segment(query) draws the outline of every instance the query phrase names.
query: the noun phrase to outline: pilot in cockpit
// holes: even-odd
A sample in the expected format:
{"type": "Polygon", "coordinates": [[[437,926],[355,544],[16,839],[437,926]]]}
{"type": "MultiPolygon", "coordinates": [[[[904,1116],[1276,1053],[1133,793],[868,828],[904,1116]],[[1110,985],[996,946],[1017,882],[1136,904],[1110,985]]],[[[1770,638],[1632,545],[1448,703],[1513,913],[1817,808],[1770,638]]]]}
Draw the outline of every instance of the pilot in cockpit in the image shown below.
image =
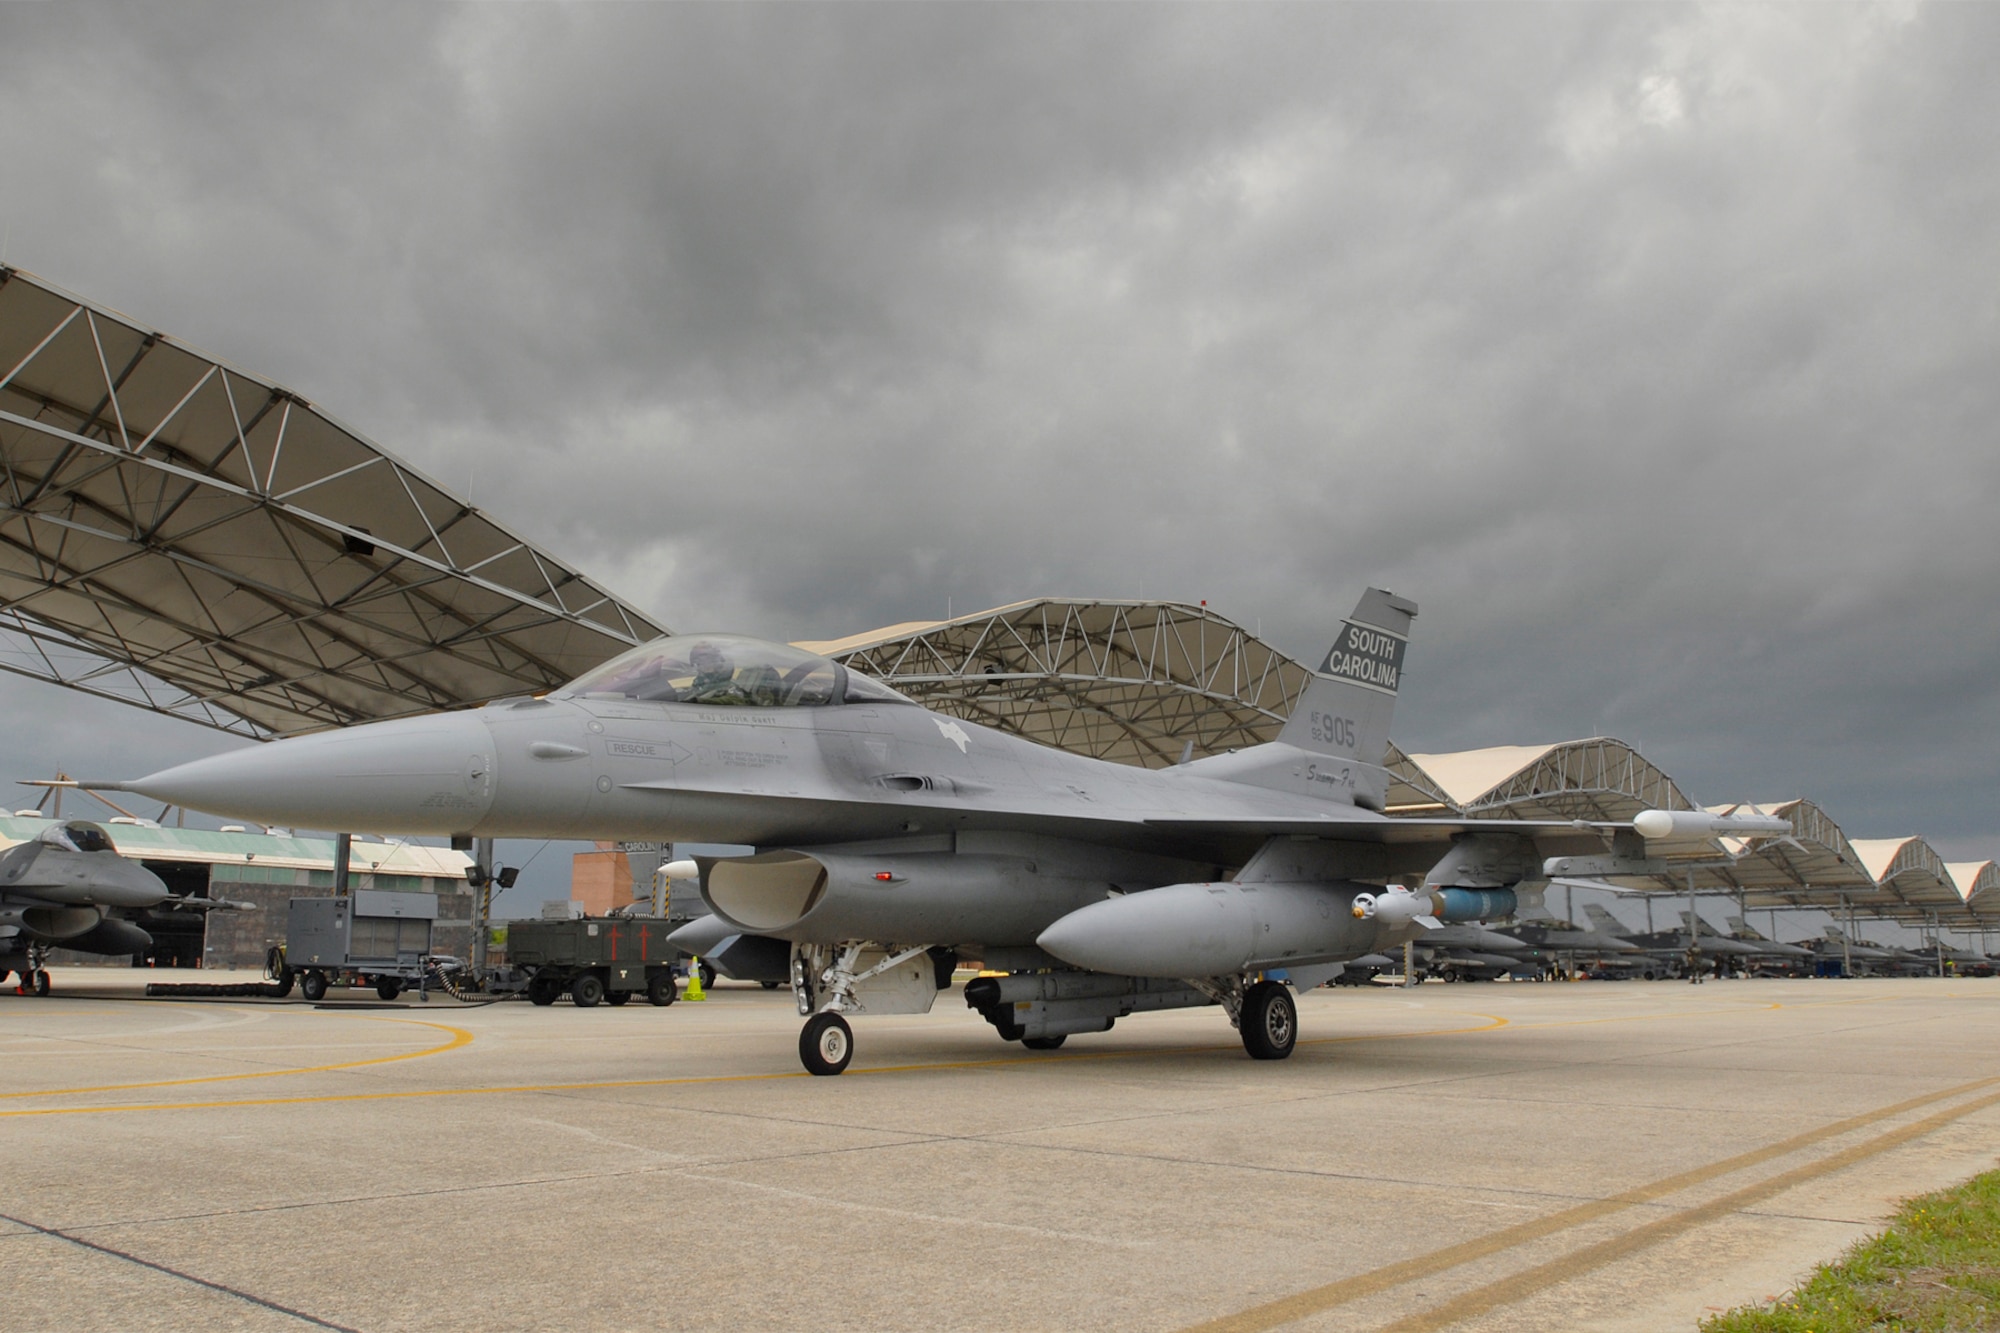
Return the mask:
{"type": "Polygon", "coordinates": [[[734,668],[728,657],[712,643],[703,640],[692,647],[689,655],[696,674],[684,697],[690,702],[736,702],[743,696],[734,679],[734,668]]]}

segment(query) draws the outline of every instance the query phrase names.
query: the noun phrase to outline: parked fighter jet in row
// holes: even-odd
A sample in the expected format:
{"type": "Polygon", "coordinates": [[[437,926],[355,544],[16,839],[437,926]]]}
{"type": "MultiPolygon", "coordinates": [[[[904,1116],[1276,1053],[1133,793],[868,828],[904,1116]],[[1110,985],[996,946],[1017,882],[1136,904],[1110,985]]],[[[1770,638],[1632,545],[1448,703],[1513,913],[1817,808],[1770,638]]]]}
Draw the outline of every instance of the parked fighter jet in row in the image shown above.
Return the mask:
{"type": "Polygon", "coordinates": [[[1818,945],[1824,956],[1860,964],[1859,971],[1877,975],[1896,976],[1923,976],[1932,974],[1935,969],[1934,960],[1899,946],[1849,938],[1839,926],[1829,925],[1823,928],[1824,941],[1818,945]]]}
{"type": "Polygon", "coordinates": [[[1525,945],[1525,958],[1546,967],[1586,964],[1591,967],[1620,967],[1640,957],[1642,951],[1622,938],[1623,930],[1609,930],[1593,916],[1594,929],[1584,929],[1565,919],[1544,916],[1523,919],[1504,929],[1504,933],[1525,945]]]}
{"type": "Polygon", "coordinates": [[[1529,946],[1513,936],[1471,924],[1454,924],[1429,931],[1417,942],[1423,952],[1425,970],[1451,979],[1488,980],[1528,965],[1529,946]]]}
{"type": "Polygon", "coordinates": [[[1704,967],[1726,968],[1731,965],[1743,965],[1759,951],[1753,946],[1719,935],[1697,916],[1683,911],[1683,929],[1635,933],[1626,928],[1600,904],[1589,904],[1583,909],[1600,930],[1619,930],[1626,942],[1651,957],[1679,969],[1679,974],[1695,979],[1704,967]]]}
{"type": "MultiPolygon", "coordinates": [[[[114,785],[175,805],[291,826],[473,836],[623,838],[750,844],[754,855],[696,858],[707,917],[681,938],[764,939],[763,954],[784,963],[801,1015],[800,1060],[812,1073],[840,1073],[854,1050],[848,1015],[927,1012],[939,989],[940,955],[977,958],[996,973],[967,985],[965,998],[1007,1039],[1044,1049],[1142,1010],[1221,1004],[1254,1058],[1285,1058],[1298,1036],[1290,985],[1309,988],[1352,960],[1451,922],[1502,917],[1537,898],[1547,856],[1643,857],[1644,845],[1631,824],[1390,818],[1382,812],[1389,777],[1381,766],[1415,604],[1372,588],[1340,630],[1275,741],[1157,771],[1093,760],[922,708],[885,684],[793,647],[722,635],[670,637],[630,650],[550,695],[276,741],[114,785]]],[[[1782,821],[1651,811],[1660,835],[1780,833],[1782,821]]]]}
{"type": "Polygon", "coordinates": [[[127,916],[163,905],[200,909],[252,907],[216,899],[175,897],[151,871],[120,856],[105,828],[85,820],[53,823],[33,838],[0,854],[0,982],[16,971],[20,976],[19,994],[47,995],[51,984],[45,966],[48,951],[54,947],[107,955],[139,954],[152,946],[151,936],[127,916]]]}
{"type": "Polygon", "coordinates": [[[1756,950],[1758,965],[1775,965],[1790,972],[1811,969],[1818,959],[1813,950],[1798,944],[1786,943],[1767,938],[1751,927],[1742,915],[1733,915],[1726,918],[1731,928],[1728,938],[1750,945],[1756,950]]]}

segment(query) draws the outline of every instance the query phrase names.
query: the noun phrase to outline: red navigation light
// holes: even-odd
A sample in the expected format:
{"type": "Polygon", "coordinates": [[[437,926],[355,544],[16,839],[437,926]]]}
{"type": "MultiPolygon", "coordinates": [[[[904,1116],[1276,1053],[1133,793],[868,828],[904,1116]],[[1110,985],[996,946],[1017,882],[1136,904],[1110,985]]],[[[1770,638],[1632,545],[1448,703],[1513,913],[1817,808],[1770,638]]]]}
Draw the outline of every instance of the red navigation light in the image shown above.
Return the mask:
{"type": "Polygon", "coordinates": [[[887,882],[892,881],[894,877],[892,872],[882,871],[875,874],[874,878],[878,881],[887,882]]]}

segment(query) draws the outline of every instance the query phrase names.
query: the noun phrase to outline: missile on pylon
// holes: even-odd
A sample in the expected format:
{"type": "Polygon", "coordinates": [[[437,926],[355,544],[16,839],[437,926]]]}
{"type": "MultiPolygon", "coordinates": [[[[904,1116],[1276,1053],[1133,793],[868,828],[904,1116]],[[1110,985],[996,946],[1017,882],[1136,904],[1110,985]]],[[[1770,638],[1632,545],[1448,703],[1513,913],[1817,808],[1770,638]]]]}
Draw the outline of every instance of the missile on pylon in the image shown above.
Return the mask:
{"type": "Polygon", "coordinates": [[[1721,837],[1750,838],[1788,835],[1794,831],[1791,821],[1785,818],[1755,814],[1725,814],[1706,811],[1671,811],[1654,809],[1641,812],[1632,819],[1633,827],[1646,839],[1721,837]]]}

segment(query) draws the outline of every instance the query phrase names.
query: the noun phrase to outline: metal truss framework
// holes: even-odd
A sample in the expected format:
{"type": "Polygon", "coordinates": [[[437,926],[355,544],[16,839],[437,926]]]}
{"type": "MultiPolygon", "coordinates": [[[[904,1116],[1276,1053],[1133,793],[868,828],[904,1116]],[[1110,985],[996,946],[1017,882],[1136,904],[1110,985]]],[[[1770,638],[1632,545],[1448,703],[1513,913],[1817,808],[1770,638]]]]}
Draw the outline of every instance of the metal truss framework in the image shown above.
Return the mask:
{"type": "MultiPolygon", "coordinates": [[[[1943,924],[1975,929],[2000,919],[2000,871],[1990,862],[1969,864],[1956,874],[1921,838],[1851,843],[1837,822],[1816,804],[1802,799],[1773,804],[1734,804],[1706,807],[1715,814],[1752,813],[1788,819],[1791,835],[1745,841],[1731,838],[1689,840],[1648,849],[1674,868],[1658,875],[1612,877],[1611,882],[1630,891],[1675,896],[1693,892],[1731,896],[1746,908],[1850,910],[1865,916],[1933,927],[1943,924]]],[[[1440,794],[1435,805],[1413,805],[1400,813],[1437,813],[1453,809],[1472,818],[1541,818],[1625,821],[1644,809],[1694,809],[1670,777],[1623,742],[1603,737],[1544,747],[1401,757],[1408,779],[1425,781],[1440,794]]]]}
{"type": "Polygon", "coordinates": [[[1205,607],[1174,603],[1037,599],[946,621],[905,625],[830,643],[801,644],[888,683],[930,708],[1091,757],[1154,768],[1272,740],[1288,717],[1310,674],[1303,666],[1205,607]]]}
{"type": "MultiPolygon", "coordinates": [[[[292,393],[17,271],[0,268],[0,669],[257,739],[551,688],[664,629],[292,393]]],[[[1090,756],[1153,768],[1274,739],[1309,679],[1308,669],[1203,606],[1042,598],[943,622],[904,625],[813,648],[893,684],[933,708],[1090,756]]],[[[1699,891],[1730,893],[1750,906],[1845,907],[1901,920],[2000,922],[2000,871],[1990,862],[1948,867],[1921,839],[1895,840],[1875,868],[1816,805],[1799,801],[1752,808],[1791,819],[1792,836],[1661,850],[1687,863],[1699,891]]],[[[1394,813],[1625,821],[1642,808],[1693,809],[1671,778],[1619,740],[1596,738],[1543,747],[1415,757],[1387,747],[1394,813]]],[[[1681,874],[1638,881],[1633,887],[1686,892],[1681,874]]]]}
{"type": "Polygon", "coordinates": [[[276,733],[125,662],[108,658],[65,633],[37,625],[12,609],[0,610],[0,670],[65,687],[100,698],[131,705],[255,740],[271,739],[276,733]]]}
{"type": "MultiPolygon", "coordinates": [[[[1624,742],[1605,736],[1554,745],[1499,783],[1464,799],[1459,809],[1473,818],[1628,820],[1643,809],[1689,810],[1695,807],[1667,775],[1624,742]]],[[[1438,764],[1445,756],[1415,756],[1417,764],[1438,764]]]]}
{"type": "Polygon", "coordinates": [[[664,630],[568,566],[543,553],[285,388],[244,372],[17,271],[0,268],[0,610],[7,612],[2,668],[258,738],[396,716],[551,687],[664,630]]]}

